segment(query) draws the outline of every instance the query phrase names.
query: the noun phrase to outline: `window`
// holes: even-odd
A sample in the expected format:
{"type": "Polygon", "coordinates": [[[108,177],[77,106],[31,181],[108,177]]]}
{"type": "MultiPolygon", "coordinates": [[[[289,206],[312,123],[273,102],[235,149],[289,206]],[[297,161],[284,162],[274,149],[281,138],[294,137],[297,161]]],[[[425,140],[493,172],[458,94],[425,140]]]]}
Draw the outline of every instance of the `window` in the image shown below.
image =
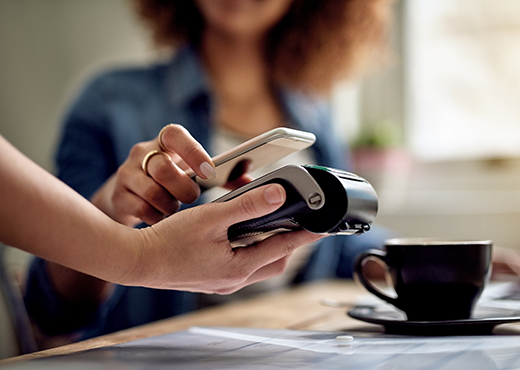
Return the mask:
{"type": "Polygon", "coordinates": [[[406,94],[405,101],[407,121],[407,139],[413,153],[419,158],[425,160],[465,159],[520,156],[520,2],[513,0],[494,1],[490,0],[407,0],[404,7],[404,56],[406,80],[406,94]]]}

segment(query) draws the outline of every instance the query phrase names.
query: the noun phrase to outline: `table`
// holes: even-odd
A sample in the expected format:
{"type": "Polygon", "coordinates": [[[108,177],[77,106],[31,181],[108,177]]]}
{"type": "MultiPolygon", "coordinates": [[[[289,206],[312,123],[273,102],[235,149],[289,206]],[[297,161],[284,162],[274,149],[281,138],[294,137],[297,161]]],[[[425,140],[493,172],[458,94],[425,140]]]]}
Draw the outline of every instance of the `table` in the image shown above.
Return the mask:
{"type": "MultiPolygon", "coordinates": [[[[19,361],[75,353],[86,350],[115,345],[144,338],[148,338],[185,330],[191,327],[225,327],[271,329],[284,329],[313,330],[327,332],[343,331],[370,333],[384,337],[383,331],[381,327],[352,319],[346,315],[347,307],[333,307],[322,305],[319,301],[326,298],[347,303],[354,305],[359,297],[367,294],[353,282],[344,280],[335,280],[310,283],[293,289],[261,296],[251,299],[213,307],[134,328],[95,338],[81,342],[0,361],[0,365],[15,363],[19,361]]],[[[506,324],[499,326],[514,342],[517,349],[520,342],[520,324],[506,324]]],[[[513,360],[520,362],[520,358],[513,360]]]]}
{"type": "Polygon", "coordinates": [[[345,313],[347,308],[334,308],[320,304],[320,299],[329,298],[352,303],[361,294],[366,293],[353,282],[344,280],[334,280],[307,284],[296,288],[261,296],[251,299],[208,308],[141,326],[68,345],[0,361],[0,365],[11,362],[48,356],[65,354],[127,342],[133,340],[155,336],[186,329],[192,326],[214,326],[247,327],[278,329],[285,329],[336,330],[342,328],[365,324],[350,318],[345,313]]]}

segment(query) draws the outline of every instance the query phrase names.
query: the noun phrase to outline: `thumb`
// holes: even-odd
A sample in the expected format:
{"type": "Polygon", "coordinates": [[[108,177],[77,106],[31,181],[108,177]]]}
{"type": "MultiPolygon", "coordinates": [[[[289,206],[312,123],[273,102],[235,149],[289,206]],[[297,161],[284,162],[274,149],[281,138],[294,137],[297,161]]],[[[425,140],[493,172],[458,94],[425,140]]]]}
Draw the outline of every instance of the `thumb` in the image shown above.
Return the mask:
{"type": "Polygon", "coordinates": [[[226,224],[231,225],[242,221],[264,216],[276,210],[285,202],[286,198],[285,188],[278,184],[270,184],[253,189],[229,201],[222,203],[224,207],[221,211],[221,221],[226,224]]]}

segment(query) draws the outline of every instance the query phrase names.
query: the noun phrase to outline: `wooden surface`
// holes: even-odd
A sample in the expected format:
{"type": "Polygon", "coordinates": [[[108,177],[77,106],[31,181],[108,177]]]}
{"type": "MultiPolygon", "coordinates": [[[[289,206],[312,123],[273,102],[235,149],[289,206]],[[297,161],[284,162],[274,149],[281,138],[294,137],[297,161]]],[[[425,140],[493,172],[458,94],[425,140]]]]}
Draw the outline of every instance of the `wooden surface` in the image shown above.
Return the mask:
{"type": "Polygon", "coordinates": [[[258,328],[323,330],[344,330],[362,326],[378,327],[352,319],[346,315],[347,307],[338,308],[325,306],[319,302],[323,299],[333,299],[354,304],[357,297],[361,294],[367,294],[351,281],[327,281],[309,284],[293,289],[238,302],[201,310],[191,313],[103,336],[68,345],[0,361],[0,365],[17,361],[70,353],[122,343],[138,339],[150,337],[187,329],[193,326],[251,327],[258,328]]]}

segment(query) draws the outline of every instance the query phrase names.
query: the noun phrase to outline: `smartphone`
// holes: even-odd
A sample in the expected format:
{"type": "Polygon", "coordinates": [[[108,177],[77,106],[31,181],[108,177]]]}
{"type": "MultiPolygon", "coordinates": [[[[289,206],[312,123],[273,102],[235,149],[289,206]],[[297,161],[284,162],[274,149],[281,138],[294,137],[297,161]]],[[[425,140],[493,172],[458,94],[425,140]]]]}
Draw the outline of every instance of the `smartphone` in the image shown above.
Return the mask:
{"type": "Polygon", "coordinates": [[[212,158],[216,168],[217,174],[216,178],[210,180],[206,180],[196,176],[190,168],[187,172],[202,188],[207,189],[217,186],[222,186],[226,184],[232,173],[236,168],[242,166],[242,170],[240,174],[247,172],[252,172],[262,167],[270,164],[290,154],[307,148],[314,144],[316,138],[314,134],[307,132],[289,128],[281,127],[269,131],[251,139],[231,149],[212,158]]]}

